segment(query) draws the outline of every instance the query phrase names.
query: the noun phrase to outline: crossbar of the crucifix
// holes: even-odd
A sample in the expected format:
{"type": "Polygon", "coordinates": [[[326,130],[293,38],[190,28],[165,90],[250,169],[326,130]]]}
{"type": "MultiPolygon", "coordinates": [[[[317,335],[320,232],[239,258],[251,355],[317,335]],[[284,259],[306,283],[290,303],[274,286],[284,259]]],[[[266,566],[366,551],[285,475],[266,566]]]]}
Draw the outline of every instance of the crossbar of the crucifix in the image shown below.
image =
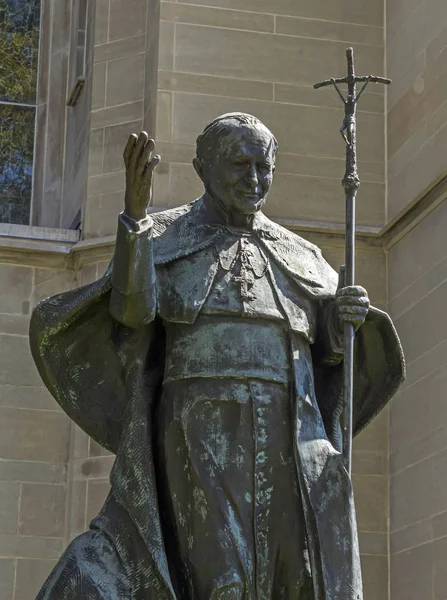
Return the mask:
{"type": "MultiPolygon", "coordinates": [[[[354,83],[367,82],[375,83],[390,84],[391,80],[386,78],[368,75],[369,76],[355,76],[354,79],[355,79],[354,83]]],[[[313,88],[317,89],[328,86],[333,85],[334,82],[338,84],[347,84],[352,83],[348,76],[341,78],[333,78],[325,80],[314,85],[313,88]]]]}

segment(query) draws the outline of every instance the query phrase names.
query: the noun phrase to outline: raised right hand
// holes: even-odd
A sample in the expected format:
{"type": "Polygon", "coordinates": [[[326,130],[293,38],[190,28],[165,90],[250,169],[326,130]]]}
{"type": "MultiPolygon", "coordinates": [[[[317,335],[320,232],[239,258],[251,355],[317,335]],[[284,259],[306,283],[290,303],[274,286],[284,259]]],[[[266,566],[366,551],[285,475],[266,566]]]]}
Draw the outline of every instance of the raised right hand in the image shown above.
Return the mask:
{"type": "Polygon", "coordinates": [[[123,154],[126,172],[125,213],[128,217],[137,220],[145,218],[147,214],[147,209],[152,203],[152,181],[153,173],[160,160],[160,156],[153,154],[155,144],[154,140],[148,138],[148,134],[143,131],[138,135],[131,133],[123,154]]]}

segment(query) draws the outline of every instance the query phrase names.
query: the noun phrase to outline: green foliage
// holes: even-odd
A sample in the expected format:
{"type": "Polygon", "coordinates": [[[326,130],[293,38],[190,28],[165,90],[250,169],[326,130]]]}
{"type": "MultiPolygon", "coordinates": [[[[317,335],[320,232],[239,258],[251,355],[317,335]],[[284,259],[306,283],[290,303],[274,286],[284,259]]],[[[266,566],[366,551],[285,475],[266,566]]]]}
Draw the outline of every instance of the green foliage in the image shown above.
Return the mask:
{"type": "Polygon", "coordinates": [[[13,102],[34,103],[36,96],[37,68],[38,57],[40,1],[0,0],[0,99],[13,102]]]}
{"type": "Polygon", "coordinates": [[[29,224],[30,201],[31,197],[35,109],[9,105],[0,105],[0,222],[18,223],[29,224]]]}
{"type": "Polygon", "coordinates": [[[35,105],[36,99],[37,71],[39,38],[40,0],[0,0],[0,99],[7,104],[0,104],[0,222],[20,223],[29,224],[30,205],[32,188],[32,173],[35,121],[36,108],[20,106],[14,103],[35,105]]]}

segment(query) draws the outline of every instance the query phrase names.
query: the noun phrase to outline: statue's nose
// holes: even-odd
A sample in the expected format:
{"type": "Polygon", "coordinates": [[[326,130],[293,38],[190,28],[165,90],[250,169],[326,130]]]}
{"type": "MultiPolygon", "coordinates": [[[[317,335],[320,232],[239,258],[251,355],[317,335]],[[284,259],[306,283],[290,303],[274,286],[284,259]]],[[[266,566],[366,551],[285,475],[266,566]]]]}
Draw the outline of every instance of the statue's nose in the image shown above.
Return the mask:
{"type": "Polygon", "coordinates": [[[256,186],[257,186],[259,181],[258,176],[257,170],[255,165],[252,165],[249,169],[247,173],[247,180],[251,185],[256,186]]]}

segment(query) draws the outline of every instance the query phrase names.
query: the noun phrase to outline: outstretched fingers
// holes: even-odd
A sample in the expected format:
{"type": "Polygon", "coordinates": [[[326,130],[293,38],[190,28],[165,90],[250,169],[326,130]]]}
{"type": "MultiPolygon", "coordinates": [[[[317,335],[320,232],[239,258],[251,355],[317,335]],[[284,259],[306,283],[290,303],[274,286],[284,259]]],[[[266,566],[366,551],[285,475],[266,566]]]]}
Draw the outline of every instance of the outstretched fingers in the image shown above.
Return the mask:
{"type": "Polygon", "coordinates": [[[123,154],[126,168],[126,196],[127,200],[126,209],[129,214],[138,216],[144,214],[146,209],[152,202],[152,195],[151,188],[153,171],[160,161],[160,156],[153,154],[155,146],[154,140],[149,138],[148,134],[143,130],[139,135],[131,134],[129,138],[123,154]]]}
{"type": "Polygon", "coordinates": [[[142,175],[146,167],[149,162],[153,151],[155,146],[155,143],[153,139],[147,139],[147,140],[138,158],[137,170],[142,175]]]}
{"type": "Polygon", "coordinates": [[[128,141],[124,150],[123,155],[125,165],[126,169],[129,167],[130,163],[130,159],[133,152],[138,139],[138,137],[136,134],[132,133],[129,137],[128,141]]]}
{"type": "Polygon", "coordinates": [[[147,143],[148,139],[148,135],[145,131],[141,131],[139,135],[133,152],[130,159],[130,166],[137,170],[141,159],[142,152],[143,153],[147,143]]]}
{"type": "Polygon", "coordinates": [[[143,176],[146,182],[148,182],[151,180],[153,172],[156,167],[159,163],[161,159],[162,158],[158,155],[154,155],[147,163],[144,171],[143,176]]]}

